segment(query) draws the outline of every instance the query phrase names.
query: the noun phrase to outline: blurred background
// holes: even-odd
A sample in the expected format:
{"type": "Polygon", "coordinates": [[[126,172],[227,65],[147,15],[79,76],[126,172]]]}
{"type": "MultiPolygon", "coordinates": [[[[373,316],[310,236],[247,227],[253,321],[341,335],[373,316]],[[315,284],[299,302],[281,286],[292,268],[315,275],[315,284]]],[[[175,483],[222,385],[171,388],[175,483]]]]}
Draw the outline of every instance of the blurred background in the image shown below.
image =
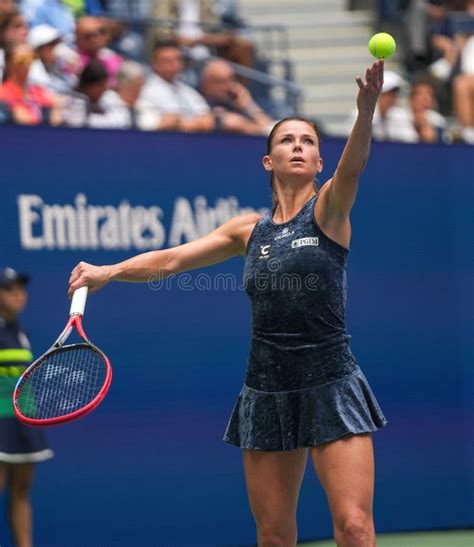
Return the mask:
{"type": "MultiPolygon", "coordinates": [[[[30,274],[29,302],[20,319],[36,357],[45,351],[62,327],[70,306],[65,293],[70,272],[79,260],[100,264],[117,262],[139,252],[169,247],[201,237],[239,212],[267,210],[272,194],[261,164],[266,136],[277,118],[300,114],[316,122],[322,131],[323,182],[332,175],[355,117],[356,78],[372,61],[366,43],[374,32],[389,32],[397,39],[397,52],[386,64],[386,78],[374,120],[374,143],[352,216],[353,236],[349,263],[347,321],[353,349],[390,423],[374,437],[377,463],[375,517],[381,545],[458,547],[473,545],[474,503],[473,313],[474,63],[474,5],[472,1],[214,0],[107,0],[0,0],[0,130],[1,140],[0,265],[30,274]],[[431,532],[429,536],[406,534],[417,531],[431,532]]],[[[244,377],[251,327],[250,306],[242,287],[241,258],[205,270],[184,274],[164,284],[114,284],[89,299],[84,324],[89,335],[111,358],[115,376],[107,398],[94,413],[75,423],[45,431],[55,458],[36,466],[32,495],[35,545],[42,547],[109,546],[254,546],[255,529],[246,498],[240,451],[220,440],[244,377]]],[[[299,503],[300,542],[331,538],[332,528],[324,493],[309,468],[299,503]]],[[[13,543],[6,519],[0,521],[0,546],[10,547],[13,543]]],[[[0,378],[17,371],[0,362],[0,378]]],[[[4,491],[0,514],[6,514],[9,501],[4,491]]]]}

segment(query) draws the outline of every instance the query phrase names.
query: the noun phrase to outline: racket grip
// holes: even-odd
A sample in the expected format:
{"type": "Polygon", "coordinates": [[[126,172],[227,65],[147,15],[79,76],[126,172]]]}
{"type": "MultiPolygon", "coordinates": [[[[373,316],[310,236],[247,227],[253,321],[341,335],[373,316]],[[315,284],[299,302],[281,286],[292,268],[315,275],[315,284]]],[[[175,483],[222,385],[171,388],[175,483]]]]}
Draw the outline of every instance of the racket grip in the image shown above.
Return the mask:
{"type": "Polygon", "coordinates": [[[77,315],[83,316],[84,312],[88,293],[88,287],[84,286],[76,290],[73,295],[70,308],[70,313],[69,311],[70,316],[77,315]]]}

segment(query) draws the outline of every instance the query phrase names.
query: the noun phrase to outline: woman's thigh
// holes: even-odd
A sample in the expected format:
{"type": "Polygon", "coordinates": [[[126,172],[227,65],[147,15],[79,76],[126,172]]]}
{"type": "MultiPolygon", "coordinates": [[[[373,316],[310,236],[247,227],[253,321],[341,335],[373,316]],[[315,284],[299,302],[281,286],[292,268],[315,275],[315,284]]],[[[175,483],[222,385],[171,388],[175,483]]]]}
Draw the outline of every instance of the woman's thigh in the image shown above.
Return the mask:
{"type": "Polygon", "coordinates": [[[268,452],[253,450],[243,450],[243,456],[245,475],[250,506],[258,526],[264,524],[268,526],[286,523],[290,524],[295,520],[298,497],[307,462],[308,449],[304,448],[290,451],[268,452]]]}
{"type": "Polygon", "coordinates": [[[10,493],[12,496],[28,497],[32,484],[34,475],[34,464],[30,463],[23,464],[15,464],[10,466],[8,481],[10,493]]]}
{"type": "Polygon", "coordinates": [[[372,439],[370,433],[360,435],[350,435],[311,449],[311,454],[314,467],[320,481],[326,493],[335,527],[341,527],[347,519],[356,516],[363,516],[372,521],[372,511],[374,487],[374,463],[372,439]]]}

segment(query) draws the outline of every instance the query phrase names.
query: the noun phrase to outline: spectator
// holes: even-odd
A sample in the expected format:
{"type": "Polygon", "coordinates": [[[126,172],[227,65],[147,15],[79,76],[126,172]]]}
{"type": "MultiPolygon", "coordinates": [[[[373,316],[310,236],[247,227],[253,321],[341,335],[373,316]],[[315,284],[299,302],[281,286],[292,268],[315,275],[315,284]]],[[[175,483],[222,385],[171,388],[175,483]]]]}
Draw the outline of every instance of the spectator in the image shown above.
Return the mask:
{"type": "Polygon", "coordinates": [[[161,116],[152,105],[139,97],[145,81],[145,71],[141,65],[132,61],[125,61],[119,71],[116,91],[109,89],[103,93],[98,102],[104,114],[94,114],[90,120],[90,126],[127,129],[154,130],[178,129],[179,116],[167,114],[161,116]]]}
{"type": "Polygon", "coordinates": [[[28,44],[18,44],[7,48],[5,56],[6,64],[6,78],[0,89],[0,100],[8,105],[12,113],[14,121],[19,124],[36,125],[43,123],[59,124],[61,120],[60,108],[61,104],[61,99],[40,86],[28,85],[28,76],[30,67],[34,59],[34,52],[28,44]]]}
{"type": "Polygon", "coordinates": [[[28,24],[22,14],[15,9],[0,13],[0,82],[3,81],[5,66],[5,55],[4,51],[6,46],[26,42],[28,33],[28,24]]]}
{"type": "MultiPolygon", "coordinates": [[[[397,73],[387,70],[384,72],[384,82],[382,92],[379,97],[373,119],[372,134],[374,139],[382,141],[400,141],[413,142],[414,139],[413,132],[403,124],[399,123],[399,115],[401,110],[397,105],[400,91],[405,82],[397,73]]],[[[353,111],[348,121],[347,128],[347,134],[349,134],[357,115],[357,111],[353,111]]]]}
{"type": "Polygon", "coordinates": [[[76,41],[81,60],[81,68],[83,68],[92,60],[99,60],[107,70],[109,87],[114,87],[116,83],[117,75],[119,68],[123,61],[122,57],[110,49],[106,47],[110,38],[109,29],[106,22],[100,18],[90,16],[80,17],[77,23],[76,34],[76,41]]]}
{"type": "Polygon", "coordinates": [[[87,64],[79,76],[79,82],[76,91],[84,96],[88,103],[88,113],[87,125],[94,127],[100,127],[100,121],[105,119],[105,117],[108,113],[100,102],[101,98],[108,88],[107,82],[108,80],[108,74],[104,65],[99,61],[94,59],[87,64]]]}
{"type": "Polygon", "coordinates": [[[157,42],[152,54],[152,64],[153,74],[149,75],[141,93],[140,98],[152,104],[160,114],[171,114],[179,117],[179,129],[186,132],[205,132],[214,130],[214,118],[205,100],[196,90],[180,81],[179,78],[184,68],[183,57],[180,49],[175,41],[157,42]]]}
{"type": "MultiPolygon", "coordinates": [[[[41,429],[23,425],[15,417],[11,400],[14,388],[20,375],[32,361],[32,355],[28,338],[18,322],[17,317],[25,308],[27,301],[26,285],[29,277],[9,268],[0,269],[0,494],[6,487],[8,491],[8,518],[15,546],[32,546],[32,512],[30,495],[35,463],[45,461],[53,457],[52,451],[48,447],[41,429]]],[[[2,532],[2,543],[5,538],[2,532]]]]}
{"type": "Polygon", "coordinates": [[[250,67],[254,65],[255,52],[253,44],[246,38],[238,35],[235,31],[223,30],[212,32],[205,32],[202,27],[202,21],[219,28],[221,24],[219,15],[208,0],[153,0],[152,18],[163,20],[175,20],[178,28],[172,30],[164,28],[159,31],[159,38],[174,38],[180,46],[190,48],[191,57],[201,61],[209,57],[209,48],[215,49],[217,55],[228,60],[250,67]]]}
{"type": "Polygon", "coordinates": [[[436,104],[436,95],[434,87],[431,81],[425,78],[417,79],[412,85],[410,92],[410,112],[407,113],[407,125],[413,127],[417,135],[417,141],[430,143],[440,141],[446,129],[446,122],[442,115],[434,109],[436,104]]]}
{"type": "Polygon", "coordinates": [[[430,41],[435,53],[439,58],[434,61],[428,68],[431,74],[442,81],[448,81],[451,77],[454,70],[458,62],[462,47],[465,40],[461,37],[455,34],[450,23],[449,12],[456,11],[466,11],[468,2],[466,0],[429,0],[426,8],[431,21],[431,32],[430,41]]]}
{"type": "MultiPolygon", "coordinates": [[[[452,94],[454,110],[458,121],[461,126],[461,137],[463,141],[470,144],[474,144],[474,36],[472,32],[470,33],[458,34],[457,38],[461,48],[459,67],[459,74],[454,78],[452,88],[452,94]]],[[[466,0],[465,11],[472,16],[474,16],[474,0],[466,0]]]]}
{"type": "Polygon", "coordinates": [[[21,4],[21,8],[31,27],[43,24],[49,25],[57,29],[69,45],[74,43],[75,27],[75,21],[73,13],[67,3],[60,0],[22,0],[21,4]]]}
{"type": "Polygon", "coordinates": [[[454,78],[453,85],[453,103],[457,118],[462,128],[462,139],[467,143],[474,144],[474,36],[471,36],[466,42],[462,53],[461,62],[461,73],[454,78]]]}
{"type": "Polygon", "coordinates": [[[59,58],[56,52],[58,47],[61,43],[61,36],[58,30],[48,25],[40,25],[35,27],[30,31],[28,39],[30,45],[34,50],[38,57],[32,64],[29,73],[28,78],[30,85],[39,85],[53,92],[60,93],[67,93],[76,85],[77,79],[72,70],[68,70],[62,58],[59,58]]]}
{"type": "Polygon", "coordinates": [[[0,14],[7,13],[14,10],[15,9],[15,5],[13,0],[0,0],[0,14]]]}
{"type": "Polygon", "coordinates": [[[216,124],[216,130],[253,135],[268,135],[274,121],[255,102],[247,88],[236,80],[236,75],[230,64],[223,60],[212,60],[206,64],[202,72],[201,81],[201,91],[214,113],[216,124]]]}
{"type": "MultiPolygon", "coordinates": [[[[395,72],[387,70],[384,75],[384,82],[374,115],[372,132],[374,140],[385,141],[394,141],[415,143],[420,142],[435,142],[441,137],[446,125],[444,118],[437,112],[433,110],[435,102],[435,93],[431,81],[424,79],[414,83],[410,92],[409,108],[404,108],[398,105],[399,94],[401,89],[405,84],[404,80],[395,72]]],[[[356,113],[352,112],[347,129],[351,128],[356,118],[356,113]]]]}

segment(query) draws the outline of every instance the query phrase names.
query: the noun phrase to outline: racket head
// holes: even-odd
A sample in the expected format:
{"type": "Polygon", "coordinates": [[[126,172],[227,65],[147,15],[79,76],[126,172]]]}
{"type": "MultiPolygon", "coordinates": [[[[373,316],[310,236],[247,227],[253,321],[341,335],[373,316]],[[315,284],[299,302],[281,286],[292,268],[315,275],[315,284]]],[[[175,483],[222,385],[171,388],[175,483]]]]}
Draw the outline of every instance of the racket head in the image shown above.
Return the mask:
{"type": "Polygon", "coordinates": [[[16,385],[13,395],[13,405],[15,414],[21,422],[34,426],[45,426],[56,425],[78,419],[95,409],[105,397],[110,387],[112,378],[112,370],[110,362],[106,355],[98,348],[88,341],[52,348],[27,368],[16,385]]]}

